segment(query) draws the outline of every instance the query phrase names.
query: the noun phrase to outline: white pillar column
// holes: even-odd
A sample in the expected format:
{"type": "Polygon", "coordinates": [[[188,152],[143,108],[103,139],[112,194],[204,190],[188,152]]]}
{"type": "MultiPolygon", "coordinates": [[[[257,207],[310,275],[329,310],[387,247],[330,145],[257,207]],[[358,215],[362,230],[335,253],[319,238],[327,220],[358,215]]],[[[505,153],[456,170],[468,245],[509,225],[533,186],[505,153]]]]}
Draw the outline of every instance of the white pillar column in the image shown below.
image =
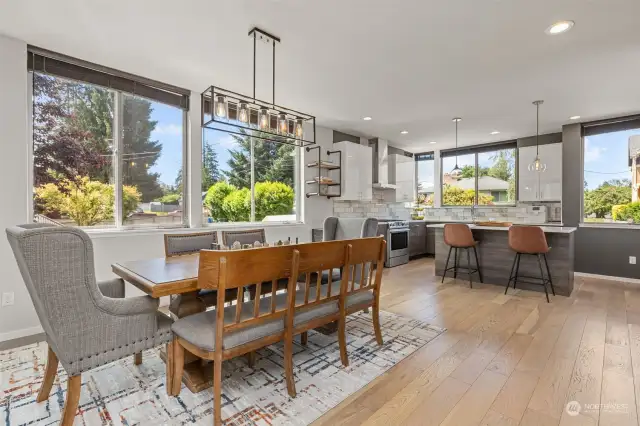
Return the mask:
{"type": "Polygon", "coordinates": [[[188,210],[188,223],[191,228],[197,228],[203,226],[202,201],[202,192],[201,188],[202,182],[202,143],[201,110],[202,106],[201,99],[201,94],[198,92],[191,92],[190,101],[190,108],[185,121],[188,128],[186,144],[186,153],[187,157],[184,163],[186,167],[183,171],[183,181],[186,185],[185,190],[185,194],[187,194],[188,210]]]}

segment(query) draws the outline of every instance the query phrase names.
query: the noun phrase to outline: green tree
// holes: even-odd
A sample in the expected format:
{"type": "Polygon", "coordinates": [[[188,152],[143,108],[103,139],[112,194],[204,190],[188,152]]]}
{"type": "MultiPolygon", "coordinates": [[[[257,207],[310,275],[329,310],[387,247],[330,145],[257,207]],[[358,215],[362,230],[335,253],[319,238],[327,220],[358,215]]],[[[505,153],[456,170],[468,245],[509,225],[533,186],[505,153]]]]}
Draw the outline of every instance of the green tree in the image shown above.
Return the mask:
{"type": "Polygon", "coordinates": [[[212,185],[208,190],[203,203],[204,206],[209,212],[210,217],[217,222],[226,222],[231,220],[227,215],[227,213],[224,208],[224,199],[233,192],[238,190],[235,186],[231,185],[224,181],[220,181],[212,185]]]}
{"type": "Polygon", "coordinates": [[[275,215],[287,215],[292,213],[294,202],[294,191],[290,186],[281,182],[270,182],[258,182],[255,186],[255,221],[262,221],[266,216],[275,215]]]}
{"type": "Polygon", "coordinates": [[[614,180],[605,182],[597,188],[593,190],[584,190],[584,213],[588,216],[595,215],[596,218],[605,218],[606,215],[611,214],[613,206],[631,203],[632,197],[631,182],[627,179],[621,180],[614,180]]]}
{"type": "Polygon", "coordinates": [[[211,145],[207,141],[203,145],[202,181],[202,191],[206,191],[213,185],[223,179],[219,169],[219,163],[217,158],[217,154],[211,145]]]}
{"type": "Polygon", "coordinates": [[[509,201],[515,201],[515,150],[501,150],[492,156],[493,164],[488,170],[488,176],[489,176],[505,181],[509,182],[508,197],[509,201]]]}
{"type": "MultiPolygon", "coordinates": [[[[280,182],[292,187],[294,183],[293,174],[293,158],[295,147],[285,144],[264,141],[254,138],[254,146],[255,182],[267,181],[280,182]]],[[[251,146],[251,138],[248,134],[243,136],[233,135],[238,148],[229,149],[230,158],[228,162],[229,170],[225,174],[230,184],[240,188],[250,188],[251,176],[251,164],[250,160],[251,146]]]]}
{"type": "MultiPolygon", "coordinates": [[[[466,165],[461,168],[462,174],[461,173],[461,178],[473,178],[475,175],[475,166],[470,165],[466,165]]],[[[478,167],[478,173],[479,177],[486,176],[489,172],[489,168],[485,167],[478,167]]]]}

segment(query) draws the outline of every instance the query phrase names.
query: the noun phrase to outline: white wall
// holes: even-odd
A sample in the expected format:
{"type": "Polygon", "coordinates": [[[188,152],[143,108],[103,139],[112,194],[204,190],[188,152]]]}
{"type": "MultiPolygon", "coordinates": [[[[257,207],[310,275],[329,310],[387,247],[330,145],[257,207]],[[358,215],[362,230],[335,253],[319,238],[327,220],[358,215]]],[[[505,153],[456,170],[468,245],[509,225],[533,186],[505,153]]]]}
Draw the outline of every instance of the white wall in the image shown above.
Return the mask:
{"type": "MultiPolygon", "coordinates": [[[[0,159],[0,181],[5,182],[1,196],[6,203],[0,210],[0,229],[30,221],[28,207],[30,202],[29,191],[29,121],[26,62],[27,56],[26,43],[0,35],[0,144],[2,155],[0,159]]],[[[8,307],[0,307],[0,342],[42,332],[34,309],[19,272],[7,239],[3,235],[0,239],[0,269],[2,273],[0,292],[13,292],[15,296],[15,305],[8,307]]],[[[93,241],[97,280],[112,278],[111,263],[164,256],[163,231],[117,232],[90,235],[93,241]]],[[[321,227],[325,217],[332,214],[333,206],[331,200],[319,197],[305,198],[302,193],[302,208],[305,224],[285,226],[271,225],[266,228],[267,239],[271,241],[297,237],[301,241],[311,241],[311,227],[321,227]]],[[[199,130],[199,111],[195,109],[190,112],[190,127],[189,168],[199,170],[201,165],[201,134],[199,130]]],[[[318,128],[318,141],[326,149],[332,148],[332,130],[318,128]]],[[[196,189],[192,208],[199,207],[200,184],[193,182],[196,189]]],[[[134,287],[127,286],[127,296],[140,294],[134,287]]],[[[310,172],[304,167],[303,172],[305,176],[310,172]]],[[[302,191],[306,190],[304,182],[300,186],[302,191]]],[[[191,105],[199,105],[197,98],[191,105]]],[[[191,214],[192,218],[197,219],[198,214],[191,214]]]]}
{"type": "MultiPolygon", "coordinates": [[[[0,153],[0,182],[3,182],[2,193],[3,205],[0,209],[0,228],[4,235],[4,229],[15,224],[25,222],[28,216],[28,176],[27,111],[26,43],[0,35],[0,153]]],[[[0,283],[0,292],[15,292],[15,305],[7,307],[0,307],[0,340],[12,337],[6,333],[20,329],[38,328],[39,323],[6,238],[3,234],[0,238],[0,270],[2,270],[2,279],[0,283]]]]}

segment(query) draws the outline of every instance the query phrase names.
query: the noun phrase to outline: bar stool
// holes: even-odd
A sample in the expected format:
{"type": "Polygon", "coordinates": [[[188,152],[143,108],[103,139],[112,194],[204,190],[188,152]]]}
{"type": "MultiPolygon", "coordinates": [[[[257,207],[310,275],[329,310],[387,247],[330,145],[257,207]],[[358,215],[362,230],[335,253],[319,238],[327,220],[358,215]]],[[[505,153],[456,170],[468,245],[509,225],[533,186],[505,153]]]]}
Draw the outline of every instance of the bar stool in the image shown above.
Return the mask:
{"type": "Polygon", "coordinates": [[[483,279],[478,260],[476,248],[476,242],[473,237],[471,230],[467,224],[446,224],[444,227],[444,240],[446,244],[450,246],[443,274],[442,283],[448,270],[454,270],[454,279],[457,277],[458,269],[466,270],[469,278],[470,287],[472,288],[472,274],[477,272],[481,283],[483,283],[483,279]],[[459,268],[459,254],[458,249],[465,249],[467,254],[467,268],[459,268]],[[470,249],[473,249],[476,263],[476,269],[471,269],[470,249]],[[455,250],[454,255],[454,266],[448,267],[452,249],[455,250]]]}
{"type": "Polygon", "coordinates": [[[547,301],[549,304],[549,296],[546,283],[549,283],[554,297],[555,293],[546,256],[550,249],[543,231],[539,226],[510,226],[508,233],[509,246],[516,254],[512,266],[510,277],[505,289],[505,295],[512,280],[514,290],[516,286],[519,277],[537,279],[541,282],[536,282],[520,281],[529,284],[543,285],[545,292],[547,301]],[[519,275],[520,260],[522,254],[527,255],[537,256],[540,272],[540,277],[524,276],[519,275]],[[547,278],[545,278],[542,265],[542,259],[544,259],[547,273],[547,278]]]}

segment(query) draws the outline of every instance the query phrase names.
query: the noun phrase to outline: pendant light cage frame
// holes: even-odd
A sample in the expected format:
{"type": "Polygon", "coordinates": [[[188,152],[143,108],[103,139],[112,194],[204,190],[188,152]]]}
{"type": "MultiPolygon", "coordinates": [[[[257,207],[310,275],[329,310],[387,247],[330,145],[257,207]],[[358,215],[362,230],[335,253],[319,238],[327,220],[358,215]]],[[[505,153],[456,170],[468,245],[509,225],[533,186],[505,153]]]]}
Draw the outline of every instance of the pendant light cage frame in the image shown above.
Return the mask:
{"type": "Polygon", "coordinates": [[[256,139],[270,142],[287,144],[299,147],[304,147],[316,144],[316,116],[275,104],[275,45],[280,42],[280,39],[258,28],[253,28],[248,34],[253,40],[253,97],[212,85],[201,93],[201,127],[208,129],[241,136],[250,136],[256,139]],[[271,45],[273,50],[273,79],[272,83],[273,97],[272,102],[256,99],[256,47],[258,40],[271,45]],[[247,122],[238,120],[238,114],[241,105],[248,108],[249,113],[247,122]],[[311,138],[305,137],[303,129],[307,123],[311,124],[313,134],[311,138]],[[216,107],[219,101],[223,102],[224,114],[220,115],[216,114],[216,107]],[[266,127],[261,119],[265,113],[268,118],[266,127]]]}

